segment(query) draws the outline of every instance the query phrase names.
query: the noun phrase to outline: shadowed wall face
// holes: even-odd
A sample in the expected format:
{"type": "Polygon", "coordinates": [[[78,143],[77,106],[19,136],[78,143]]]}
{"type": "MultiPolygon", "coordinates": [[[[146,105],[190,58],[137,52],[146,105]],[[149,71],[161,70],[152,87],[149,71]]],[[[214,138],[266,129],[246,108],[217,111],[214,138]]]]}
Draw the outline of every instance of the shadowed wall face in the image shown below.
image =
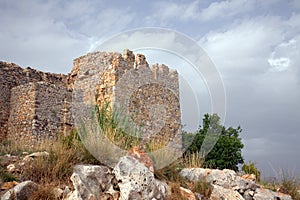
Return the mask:
{"type": "Polygon", "coordinates": [[[72,95],[66,95],[67,91],[67,75],[47,73],[28,68],[24,69],[12,63],[4,62],[0,62],[0,123],[0,139],[11,138],[18,140],[22,138],[26,138],[27,142],[30,143],[39,135],[53,135],[52,131],[61,133],[61,129],[64,119],[58,123],[53,123],[52,116],[48,113],[52,108],[55,109],[61,105],[61,98],[66,99],[72,95]],[[48,120],[44,120],[41,118],[49,118],[48,120]]]}

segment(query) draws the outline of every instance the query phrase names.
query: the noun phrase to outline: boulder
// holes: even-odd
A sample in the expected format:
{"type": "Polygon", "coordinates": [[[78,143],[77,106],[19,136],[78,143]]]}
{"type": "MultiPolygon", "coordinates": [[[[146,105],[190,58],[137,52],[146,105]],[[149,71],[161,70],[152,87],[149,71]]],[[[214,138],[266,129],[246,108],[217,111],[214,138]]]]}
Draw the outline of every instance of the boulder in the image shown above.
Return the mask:
{"type": "Polygon", "coordinates": [[[268,200],[272,199],[281,200],[292,200],[291,196],[289,195],[277,192],[274,192],[270,190],[261,188],[257,188],[259,189],[256,189],[253,199],[254,200],[268,200]]]}
{"type": "MultiPolygon", "coordinates": [[[[245,187],[243,186],[248,185],[251,183],[255,184],[254,182],[250,182],[250,180],[244,179],[239,178],[237,175],[233,170],[224,169],[224,170],[213,169],[193,168],[185,168],[180,172],[181,176],[192,182],[199,181],[206,181],[207,183],[216,185],[221,186],[225,188],[232,188],[237,186],[240,187],[245,187]]],[[[237,188],[235,189],[239,189],[241,188],[237,188]]]]}
{"type": "Polygon", "coordinates": [[[244,198],[236,191],[232,189],[221,187],[223,186],[213,185],[212,193],[211,194],[210,199],[213,200],[227,199],[230,200],[244,200],[244,198]]]}
{"type": "Polygon", "coordinates": [[[29,199],[30,196],[38,189],[38,185],[35,183],[31,181],[26,181],[17,185],[13,188],[6,192],[1,198],[1,200],[10,200],[14,199],[21,200],[25,200],[29,199]]]}
{"type": "Polygon", "coordinates": [[[200,180],[204,180],[204,179],[211,171],[211,169],[197,168],[186,168],[182,170],[181,169],[180,175],[184,178],[185,178],[190,181],[193,182],[200,180]]]}
{"type": "Polygon", "coordinates": [[[119,162],[118,162],[113,171],[118,182],[120,190],[120,200],[137,199],[164,199],[168,194],[169,188],[164,182],[156,180],[153,173],[146,167],[136,159],[130,156],[125,156],[120,158],[119,162]]]}
{"type": "Polygon", "coordinates": [[[66,198],[67,199],[81,200],[81,199],[85,200],[100,199],[108,193],[113,193],[108,195],[115,195],[114,193],[118,193],[114,189],[113,179],[114,177],[111,171],[108,167],[104,166],[92,165],[76,165],[74,168],[74,172],[71,177],[72,182],[75,190],[74,192],[70,192],[66,198]]]}

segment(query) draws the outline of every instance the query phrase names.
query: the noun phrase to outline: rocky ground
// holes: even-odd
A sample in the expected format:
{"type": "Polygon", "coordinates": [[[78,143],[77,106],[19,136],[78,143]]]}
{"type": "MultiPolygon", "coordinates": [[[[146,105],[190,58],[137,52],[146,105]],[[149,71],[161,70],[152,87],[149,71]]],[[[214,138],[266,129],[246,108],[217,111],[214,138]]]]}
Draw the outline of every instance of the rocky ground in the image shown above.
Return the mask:
{"type": "MultiPolygon", "coordinates": [[[[123,200],[128,199],[149,199],[153,200],[166,199],[189,199],[193,200],[202,199],[208,199],[217,200],[221,199],[236,200],[274,200],[292,200],[291,196],[280,192],[275,192],[264,188],[255,182],[255,175],[249,175],[240,176],[231,170],[220,170],[197,168],[185,168],[180,171],[180,175],[185,179],[192,183],[200,182],[205,183],[207,188],[211,188],[209,194],[201,194],[182,187],[176,188],[178,196],[172,194],[174,190],[173,186],[166,181],[159,180],[153,173],[153,166],[149,166],[149,161],[146,165],[142,164],[146,161],[137,155],[121,157],[114,169],[103,165],[76,165],[70,178],[73,185],[67,185],[62,188],[57,187],[53,189],[53,193],[56,199],[77,200],[106,200],[119,199],[123,200]]],[[[14,181],[1,183],[1,200],[24,199],[30,199],[34,193],[40,186],[31,180],[27,180],[19,183],[14,181]]],[[[6,166],[5,171],[16,174],[21,173],[22,167],[31,162],[37,157],[49,156],[48,152],[38,152],[31,154],[25,153],[21,156],[16,156],[6,155],[1,157],[2,165],[6,166]]]]}

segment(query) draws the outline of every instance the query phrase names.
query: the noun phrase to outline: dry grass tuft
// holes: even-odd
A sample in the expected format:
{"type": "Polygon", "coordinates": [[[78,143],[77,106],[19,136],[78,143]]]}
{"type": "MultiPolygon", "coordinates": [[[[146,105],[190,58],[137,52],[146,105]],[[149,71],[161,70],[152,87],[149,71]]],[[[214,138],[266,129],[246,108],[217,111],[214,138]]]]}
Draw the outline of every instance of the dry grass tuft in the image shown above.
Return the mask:
{"type": "Polygon", "coordinates": [[[198,152],[194,153],[187,152],[189,153],[186,153],[184,157],[182,159],[182,165],[186,168],[201,168],[203,166],[204,160],[200,155],[198,152]]]}
{"type": "Polygon", "coordinates": [[[167,197],[166,200],[175,200],[173,199],[180,200],[189,200],[188,198],[183,196],[180,191],[180,187],[181,187],[179,183],[170,183],[169,186],[170,186],[171,192],[170,196],[167,197]]]}
{"type": "Polygon", "coordinates": [[[41,185],[37,188],[39,189],[33,193],[29,200],[55,200],[57,199],[55,195],[54,190],[55,187],[51,186],[53,185],[46,184],[45,185],[41,185]]]}
{"type": "MultiPolygon", "coordinates": [[[[43,156],[34,158],[32,161],[27,162],[21,167],[21,171],[17,174],[16,173],[16,178],[19,182],[27,180],[33,181],[39,184],[45,184],[66,185],[66,184],[70,185],[70,177],[73,172],[73,165],[83,163],[96,164],[100,164],[99,161],[95,160],[85,149],[78,138],[77,139],[76,133],[72,133],[69,137],[62,137],[55,141],[46,140],[39,143],[33,148],[29,148],[25,145],[19,143],[17,144],[13,142],[7,142],[1,145],[1,154],[6,154],[19,155],[20,162],[23,159],[22,152],[34,152],[45,151],[49,153],[49,156],[43,156]]],[[[2,180],[6,182],[5,178],[1,177],[2,180]]],[[[3,175],[5,173],[0,173],[3,175]]]]}

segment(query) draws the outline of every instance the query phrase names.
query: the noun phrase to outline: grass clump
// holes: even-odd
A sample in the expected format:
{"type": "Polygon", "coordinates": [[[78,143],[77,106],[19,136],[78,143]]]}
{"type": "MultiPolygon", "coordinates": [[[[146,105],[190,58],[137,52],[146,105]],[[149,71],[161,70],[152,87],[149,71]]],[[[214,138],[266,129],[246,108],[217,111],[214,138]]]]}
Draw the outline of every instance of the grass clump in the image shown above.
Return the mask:
{"type": "Polygon", "coordinates": [[[182,165],[186,168],[200,168],[202,167],[204,162],[204,158],[200,156],[199,152],[191,153],[192,152],[188,152],[183,156],[182,161],[182,165]]]}
{"type": "Polygon", "coordinates": [[[260,181],[260,177],[261,173],[256,166],[257,165],[253,162],[248,162],[250,163],[244,163],[242,167],[242,171],[247,174],[254,174],[256,176],[256,180],[259,182],[260,181]]]}
{"type": "Polygon", "coordinates": [[[170,183],[169,185],[171,190],[171,194],[165,199],[168,200],[175,200],[173,199],[180,200],[189,200],[188,198],[182,195],[180,187],[182,186],[178,183],[170,183]]]}
{"type": "Polygon", "coordinates": [[[70,177],[73,172],[73,166],[77,164],[100,164],[84,147],[75,131],[74,131],[68,136],[62,136],[55,140],[44,140],[39,142],[33,147],[28,147],[28,145],[11,141],[7,141],[1,144],[1,154],[7,154],[18,155],[20,163],[24,157],[21,152],[46,152],[50,154],[47,156],[42,156],[36,157],[30,161],[26,162],[15,175],[4,171],[3,167],[8,164],[1,163],[0,172],[0,176],[1,180],[5,182],[18,180],[19,181],[31,180],[39,184],[71,185],[70,182],[70,177]]]}
{"type": "Polygon", "coordinates": [[[26,165],[22,173],[22,180],[31,180],[37,183],[45,184],[52,183],[61,184],[65,184],[69,183],[69,178],[73,172],[73,166],[80,163],[88,163],[99,164],[99,162],[92,157],[85,149],[78,139],[75,132],[70,135],[71,136],[61,138],[54,142],[48,141],[43,141],[39,147],[39,151],[46,151],[50,155],[46,156],[37,157],[32,161],[26,165]]]}
{"type": "Polygon", "coordinates": [[[296,176],[291,174],[292,175],[290,175],[282,170],[281,171],[281,180],[280,187],[287,192],[287,194],[291,195],[292,199],[296,200],[300,200],[300,193],[297,191],[300,190],[300,181],[299,177],[296,176]]]}
{"type": "Polygon", "coordinates": [[[276,174],[277,174],[275,179],[272,181],[260,181],[259,183],[265,187],[267,189],[269,189],[276,192],[279,192],[287,194],[291,196],[293,200],[300,200],[300,192],[299,194],[300,188],[300,177],[292,173],[286,172],[281,169],[279,172],[279,173],[274,170],[276,174]]]}
{"type": "Polygon", "coordinates": [[[16,181],[17,179],[13,174],[6,172],[0,167],[0,180],[4,181],[2,182],[7,182],[16,181]]]}
{"type": "Polygon", "coordinates": [[[54,189],[56,188],[52,185],[46,184],[44,185],[40,185],[36,191],[31,195],[29,200],[56,200],[58,199],[55,195],[54,189]]]}

